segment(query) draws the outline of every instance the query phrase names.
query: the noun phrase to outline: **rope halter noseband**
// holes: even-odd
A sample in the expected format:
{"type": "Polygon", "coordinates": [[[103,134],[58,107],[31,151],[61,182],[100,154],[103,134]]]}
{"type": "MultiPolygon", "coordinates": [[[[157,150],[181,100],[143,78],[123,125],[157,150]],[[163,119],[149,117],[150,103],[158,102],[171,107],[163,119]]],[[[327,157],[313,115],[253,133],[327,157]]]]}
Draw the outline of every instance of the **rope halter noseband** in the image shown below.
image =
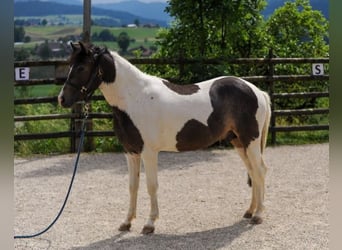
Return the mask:
{"type": "Polygon", "coordinates": [[[86,84],[81,86],[71,83],[68,78],[65,84],[72,87],[77,90],[79,90],[81,94],[84,101],[88,101],[94,93],[103,80],[103,72],[99,64],[99,62],[100,56],[107,52],[107,50],[100,50],[99,52],[91,51],[93,55],[94,65],[93,71],[86,84]]]}

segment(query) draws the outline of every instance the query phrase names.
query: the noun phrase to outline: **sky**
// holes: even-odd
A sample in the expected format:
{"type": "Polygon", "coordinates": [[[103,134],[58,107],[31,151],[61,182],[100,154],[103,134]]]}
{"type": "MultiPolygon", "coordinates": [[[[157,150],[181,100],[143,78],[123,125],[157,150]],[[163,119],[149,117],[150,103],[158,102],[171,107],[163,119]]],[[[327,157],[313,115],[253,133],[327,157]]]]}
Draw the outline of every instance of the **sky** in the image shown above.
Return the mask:
{"type": "MultiPolygon", "coordinates": [[[[127,0],[92,0],[90,1],[94,4],[105,3],[114,3],[118,2],[129,1],[127,0]]],[[[165,2],[168,0],[129,0],[131,1],[138,1],[147,3],[156,2],[165,2]]]]}

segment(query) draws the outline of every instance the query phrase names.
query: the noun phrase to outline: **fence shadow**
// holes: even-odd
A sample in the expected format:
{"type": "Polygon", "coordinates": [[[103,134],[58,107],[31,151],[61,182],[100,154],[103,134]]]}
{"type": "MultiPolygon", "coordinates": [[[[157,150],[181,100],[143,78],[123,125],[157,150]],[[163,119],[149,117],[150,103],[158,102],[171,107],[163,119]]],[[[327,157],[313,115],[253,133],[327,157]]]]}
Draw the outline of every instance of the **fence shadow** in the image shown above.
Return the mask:
{"type": "Polygon", "coordinates": [[[247,231],[252,230],[253,225],[249,224],[249,220],[241,220],[230,226],[212,229],[206,231],[186,233],[182,235],[164,234],[143,235],[136,237],[120,239],[126,233],[119,233],[111,238],[96,242],[89,245],[75,248],[71,248],[74,250],[82,250],[109,249],[115,250],[116,249],[164,249],[198,249],[196,250],[218,249],[229,246],[233,241],[247,231]]]}

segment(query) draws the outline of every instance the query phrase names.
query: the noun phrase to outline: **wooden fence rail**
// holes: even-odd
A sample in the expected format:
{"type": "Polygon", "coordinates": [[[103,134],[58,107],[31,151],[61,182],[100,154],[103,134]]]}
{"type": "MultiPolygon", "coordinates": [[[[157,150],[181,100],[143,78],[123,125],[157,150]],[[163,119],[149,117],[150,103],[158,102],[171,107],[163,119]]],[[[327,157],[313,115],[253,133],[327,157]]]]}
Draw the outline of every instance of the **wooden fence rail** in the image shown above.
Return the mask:
{"type": "MultiPolygon", "coordinates": [[[[274,66],[280,64],[311,64],[316,63],[325,64],[329,64],[329,58],[272,58],[271,56],[268,58],[243,58],[235,59],[225,58],[199,59],[130,59],[130,62],[137,65],[149,65],[153,64],[160,65],[168,65],[172,64],[179,65],[181,69],[186,64],[198,63],[207,64],[223,64],[221,63],[236,65],[242,64],[249,65],[266,65],[268,68],[268,75],[258,76],[247,76],[241,77],[253,83],[267,83],[269,92],[272,102],[278,99],[283,99],[300,98],[304,99],[309,98],[329,98],[329,94],[328,89],[324,91],[320,92],[274,93],[274,87],[278,82],[285,83],[319,81],[325,83],[330,79],[328,74],[318,76],[312,75],[278,75],[274,74],[274,66]]],[[[64,119],[70,120],[70,127],[68,131],[51,132],[47,133],[19,134],[14,134],[14,140],[27,140],[57,138],[69,137],[71,141],[70,151],[76,151],[77,140],[80,134],[79,129],[82,117],[81,111],[80,107],[73,109],[69,114],[50,114],[25,116],[14,116],[14,122],[21,122],[64,119]]],[[[276,117],[284,116],[303,115],[329,115],[329,108],[296,109],[296,110],[287,109],[277,110],[272,105],[272,116],[270,128],[272,143],[276,143],[276,136],[278,132],[306,131],[329,130],[329,124],[312,124],[297,126],[281,126],[276,123],[276,117]]],[[[49,61],[15,62],[14,67],[35,67],[50,66],[54,68],[54,77],[43,79],[33,79],[22,81],[14,81],[14,87],[28,86],[49,85],[61,85],[65,82],[68,66],[68,62],[64,60],[49,61]]],[[[89,125],[86,134],[87,138],[107,136],[115,136],[114,130],[102,131],[92,131],[92,119],[113,119],[113,113],[108,113],[90,112],[88,121],[89,125]]],[[[18,98],[14,100],[14,105],[19,105],[48,103],[57,104],[57,96],[52,97],[18,98]]],[[[103,96],[93,96],[92,102],[105,100],[103,96]]],[[[91,148],[91,145],[85,148],[91,148]]]]}

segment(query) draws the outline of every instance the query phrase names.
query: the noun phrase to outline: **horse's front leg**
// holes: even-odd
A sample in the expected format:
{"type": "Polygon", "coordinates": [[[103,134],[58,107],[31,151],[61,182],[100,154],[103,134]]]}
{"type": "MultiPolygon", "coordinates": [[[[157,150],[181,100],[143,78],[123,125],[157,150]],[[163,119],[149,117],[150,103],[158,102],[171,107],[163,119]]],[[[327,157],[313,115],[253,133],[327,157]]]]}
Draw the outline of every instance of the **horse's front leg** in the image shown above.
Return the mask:
{"type": "Polygon", "coordinates": [[[158,180],[157,176],[158,166],[158,152],[152,150],[146,149],[145,148],[142,154],[142,157],[144,164],[146,175],[147,189],[150,196],[150,202],[151,206],[150,215],[148,220],[143,229],[141,233],[144,234],[148,234],[153,233],[155,228],[154,223],[158,217],[159,215],[158,203],[157,198],[158,180]]]}
{"type": "Polygon", "coordinates": [[[137,197],[139,185],[140,167],[141,159],[140,155],[134,154],[126,154],[126,158],[128,167],[129,177],[129,186],[130,200],[128,213],[125,221],[120,225],[119,230],[122,231],[126,231],[130,230],[131,225],[131,221],[136,217],[137,197]]]}

